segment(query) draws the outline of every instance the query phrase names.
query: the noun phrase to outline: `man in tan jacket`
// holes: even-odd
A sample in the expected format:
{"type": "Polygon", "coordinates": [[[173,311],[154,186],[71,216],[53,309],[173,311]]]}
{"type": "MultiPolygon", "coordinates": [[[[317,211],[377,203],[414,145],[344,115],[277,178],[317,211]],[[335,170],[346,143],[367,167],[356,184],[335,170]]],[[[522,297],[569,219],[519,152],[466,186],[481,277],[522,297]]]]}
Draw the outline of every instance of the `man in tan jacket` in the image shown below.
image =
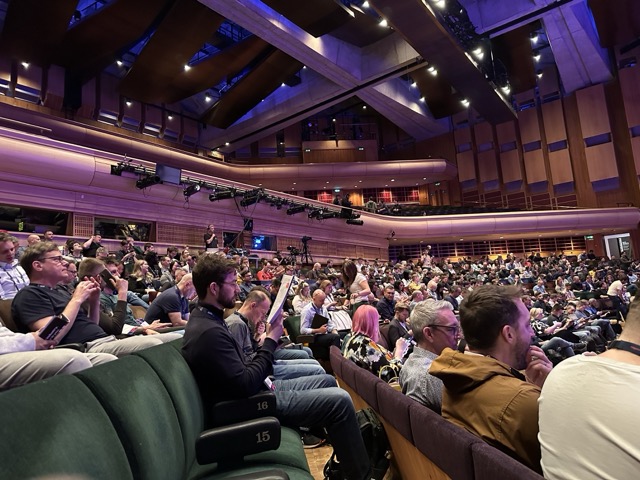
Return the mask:
{"type": "Polygon", "coordinates": [[[529,312],[521,300],[518,287],[491,285],[486,285],[475,289],[460,305],[460,321],[469,350],[463,353],[446,348],[431,365],[430,374],[440,378],[444,384],[442,407],[443,417],[462,427],[540,473],[540,446],[538,442],[538,400],[540,389],[552,367],[551,363],[540,348],[530,345],[533,334],[529,321],[529,312]]]}

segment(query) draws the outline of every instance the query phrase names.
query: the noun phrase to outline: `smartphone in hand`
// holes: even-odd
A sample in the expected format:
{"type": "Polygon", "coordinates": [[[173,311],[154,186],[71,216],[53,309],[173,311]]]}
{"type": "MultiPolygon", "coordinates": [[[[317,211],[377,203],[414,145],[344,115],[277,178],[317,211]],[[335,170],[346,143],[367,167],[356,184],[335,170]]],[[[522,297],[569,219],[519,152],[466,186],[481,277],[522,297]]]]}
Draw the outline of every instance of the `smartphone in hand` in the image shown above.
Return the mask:
{"type": "Polygon", "coordinates": [[[63,315],[56,315],[39,331],[38,335],[42,338],[46,340],[54,340],[58,334],[70,321],[63,315]]]}

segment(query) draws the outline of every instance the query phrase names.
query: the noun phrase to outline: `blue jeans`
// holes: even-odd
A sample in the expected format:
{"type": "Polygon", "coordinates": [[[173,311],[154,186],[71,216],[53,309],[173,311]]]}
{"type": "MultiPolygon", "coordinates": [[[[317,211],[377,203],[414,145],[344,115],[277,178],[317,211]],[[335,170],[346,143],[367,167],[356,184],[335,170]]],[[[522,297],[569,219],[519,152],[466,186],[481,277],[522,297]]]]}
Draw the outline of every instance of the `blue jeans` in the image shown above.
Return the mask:
{"type": "Polygon", "coordinates": [[[285,425],[295,427],[303,425],[309,427],[322,427],[326,428],[338,460],[341,464],[348,480],[364,480],[370,469],[370,461],[360,431],[351,399],[345,391],[336,387],[335,378],[329,375],[317,375],[310,377],[305,377],[288,380],[275,380],[276,414],[280,421],[285,425]]]}
{"type": "Polygon", "coordinates": [[[327,373],[325,371],[316,360],[310,359],[300,359],[298,360],[275,360],[273,367],[273,374],[275,378],[282,380],[317,375],[323,375],[327,373]]]}
{"type": "Polygon", "coordinates": [[[277,349],[274,353],[274,359],[288,360],[305,359],[313,358],[312,350],[307,347],[302,347],[302,349],[294,348],[281,348],[277,349]]]}
{"type": "Polygon", "coordinates": [[[575,355],[575,353],[573,350],[573,344],[562,338],[558,337],[555,337],[543,342],[541,347],[545,353],[551,349],[555,350],[565,357],[571,357],[575,355]]]}

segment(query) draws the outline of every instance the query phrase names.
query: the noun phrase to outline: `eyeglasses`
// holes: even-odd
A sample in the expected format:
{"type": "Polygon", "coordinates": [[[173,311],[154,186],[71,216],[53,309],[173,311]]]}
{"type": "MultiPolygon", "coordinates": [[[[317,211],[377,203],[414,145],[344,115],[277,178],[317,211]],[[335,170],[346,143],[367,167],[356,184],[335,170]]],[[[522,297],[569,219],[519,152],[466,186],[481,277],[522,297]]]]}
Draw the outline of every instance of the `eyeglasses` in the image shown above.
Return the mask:
{"type": "Polygon", "coordinates": [[[455,335],[459,333],[460,331],[460,326],[453,326],[441,325],[433,324],[435,325],[430,325],[431,328],[443,328],[452,333],[455,335]]]}
{"type": "Polygon", "coordinates": [[[43,257],[39,258],[38,260],[42,262],[47,260],[51,260],[57,263],[61,263],[63,259],[63,256],[61,255],[57,255],[59,256],[43,257]]]}
{"type": "Polygon", "coordinates": [[[230,285],[234,285],[234,286],[238,287],[238,285],[237,281],[231,281],[227,282],[215,282],[219,285],[226,284],[230,285]]]}

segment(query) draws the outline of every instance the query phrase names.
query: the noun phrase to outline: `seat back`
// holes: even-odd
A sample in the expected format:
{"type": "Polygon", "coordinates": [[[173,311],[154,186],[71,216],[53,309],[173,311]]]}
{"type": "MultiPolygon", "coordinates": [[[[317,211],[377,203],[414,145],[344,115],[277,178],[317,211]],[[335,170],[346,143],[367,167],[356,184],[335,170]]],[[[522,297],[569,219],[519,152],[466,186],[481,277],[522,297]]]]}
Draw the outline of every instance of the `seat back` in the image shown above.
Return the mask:
{"type": "Polygon", "coordinates": [[[204,429],[204,410],[197,383],[180,351],[182,340],[177,341],[138,351],[134,355],[142,358],[148,363],[162,382],[172,400],[181,429],[182,439],[185,449],[185,458],[188,469],[195,461],[195,446],[197,437],[204,429]]]}
{"type": "Polygon", "coordinates": [[[12,303],[12,299],[7,299],[3,300],[0,300],[0,318],[5,327],[9,329],[14,332],[19,332],[18,328],[13,320],[11,311],[12,303]]]}
{"type": "Polygon", "coordinates": [[[389,350],[389,338],[388,333],[390,324],[387,323],[379,327],[380,337],[378,343],[386,349],[389,350]]]}
{"type": "Polygon", "coordinates": [[[93,393],[103,406],[115,429],[125,450],[134,478],[142,480],[146,479],[153,480],[184,478],[186,473],[185,454],[182,438],[182,433],[173,402],[162,381],[148,363],[138,356],[129,356],[83,371],[76,375],[93,393]]]}
{"type": "Polygon", "coordinates": [[[0,460],[3,478],[69,477],[75,475],[85,478],[100,479],[134,479],[133,474],[129,466],[126,453],[108,413],[86,385],[74,376],[60,376],[0,393],[0,410],[3,416],[2,425],[3,435],[0,435],[0,460]]]}
{"type": "Polygon", "coordinates": [[[286,318],[283,323],[288,333],[291,340],[295,342],[300,334],[300,329],[301,319],[300,315],[294,315],[286,318]]]}

